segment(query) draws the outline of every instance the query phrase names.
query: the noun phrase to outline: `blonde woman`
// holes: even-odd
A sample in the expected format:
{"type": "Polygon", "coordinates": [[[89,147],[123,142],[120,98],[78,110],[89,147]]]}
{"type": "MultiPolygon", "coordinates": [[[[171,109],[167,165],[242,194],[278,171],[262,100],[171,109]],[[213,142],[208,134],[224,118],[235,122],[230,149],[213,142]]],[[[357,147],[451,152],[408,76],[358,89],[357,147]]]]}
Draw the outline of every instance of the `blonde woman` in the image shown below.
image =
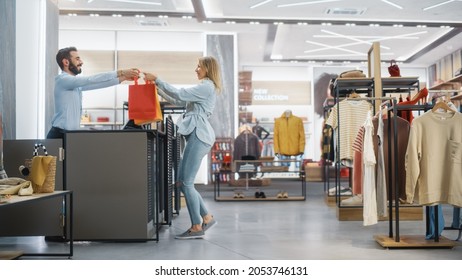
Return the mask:
{"type": "Polygon", "coordinates": [[[186,143],[179,166],[178,176],[176,184],[184,194],[192,226],[183,233],[174,237],[178,239],[195,239],[204,237],[205,231],[209,229],[217,223],[208,211],[202,198],[198,191],[195,189],[194,182],[202,160],[209,152],[215,141],[215,133],[208,119],[209,119],[214,109],[216,100],[216,94],[221,91],[220,67],[215,58],[208,56],[199,58],[195,71],[200,82],[196,86],[188,88],[177,88],[160,79],[157,75],[149,73],[144,73],[146,80],[154,81],[157,86],[159,95],[171,103],[177,105],[184,106],[187,110],[181,119],[177,122],[178,128],[178,132],[185,137],[186,143]]]}

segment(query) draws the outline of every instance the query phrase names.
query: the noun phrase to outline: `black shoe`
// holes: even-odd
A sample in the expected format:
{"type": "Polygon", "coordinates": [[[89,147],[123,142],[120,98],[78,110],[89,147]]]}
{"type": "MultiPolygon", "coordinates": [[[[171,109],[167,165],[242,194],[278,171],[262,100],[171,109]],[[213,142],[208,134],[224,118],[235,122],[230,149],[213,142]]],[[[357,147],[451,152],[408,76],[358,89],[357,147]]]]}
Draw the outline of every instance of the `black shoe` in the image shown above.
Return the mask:
{"type": "Polygon", "coordinates": [[[259,192],[255,192],[255,198],[261,198],[261,193],[259,192]]]}
{"type": "Polygon", "coordinates": [[[260,198],[266,198],[266,196],[264,192],[260,192],[259,194],[260,198]]]}

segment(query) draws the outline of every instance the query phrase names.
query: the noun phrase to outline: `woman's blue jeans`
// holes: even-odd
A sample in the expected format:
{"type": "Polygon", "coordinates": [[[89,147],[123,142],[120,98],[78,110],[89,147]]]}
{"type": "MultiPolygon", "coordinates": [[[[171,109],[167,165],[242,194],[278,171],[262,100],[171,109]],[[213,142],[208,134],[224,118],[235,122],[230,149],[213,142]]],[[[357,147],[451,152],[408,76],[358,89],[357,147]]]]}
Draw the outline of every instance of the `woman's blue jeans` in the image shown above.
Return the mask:
{"type": "Polygon", "coordinates": [[[202,224],[202,217],[209,213],[201,196],[194,186],[194,181],[200,167],[203,157],[207,155],[211,149],[212,146],[205,143],[198,139],[196,135],[196,129],[189,135],[185,136],[186,140],[186,144],[179,165],[177,182],[179,182],[179,186],[184,195],[187,207],[190,217],[192,225],[198,224],[202,224]]]}

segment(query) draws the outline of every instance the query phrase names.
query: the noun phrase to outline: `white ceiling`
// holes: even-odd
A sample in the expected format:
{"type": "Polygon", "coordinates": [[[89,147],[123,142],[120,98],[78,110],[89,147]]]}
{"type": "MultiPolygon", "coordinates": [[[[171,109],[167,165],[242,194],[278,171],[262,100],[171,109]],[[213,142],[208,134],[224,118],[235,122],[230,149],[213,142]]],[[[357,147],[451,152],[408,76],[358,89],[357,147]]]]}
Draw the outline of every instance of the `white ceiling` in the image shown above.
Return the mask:
{"type": "Polygon", "coordinates": [[[96,0],[58,0],[62,16],[60,22],[61,28],[104,29],[110,28],[125,29],[188,31],[213,31],[234,32],[238,34],[239,60],[241,65],[281,62],[318,63],[337,63],[366,61],[371,42],[379,41],[381,46],[381,57],[383,61],[396,60],[414,66],[429,66],[439,59],[457,50],[462,48],[462,0],[297,0],[96,0]],[[99,17],[89,18],[89,14],[99,14],[99,17]],[[78,16],[68,16],[69,12],[78,16]],[[122,17],[112,17],[119,13],[122,17]],[[186,19],[182,16],[189,16],[193,18],[186,19]],[[141,14],[145,17],[134,17],[141,14]]]}

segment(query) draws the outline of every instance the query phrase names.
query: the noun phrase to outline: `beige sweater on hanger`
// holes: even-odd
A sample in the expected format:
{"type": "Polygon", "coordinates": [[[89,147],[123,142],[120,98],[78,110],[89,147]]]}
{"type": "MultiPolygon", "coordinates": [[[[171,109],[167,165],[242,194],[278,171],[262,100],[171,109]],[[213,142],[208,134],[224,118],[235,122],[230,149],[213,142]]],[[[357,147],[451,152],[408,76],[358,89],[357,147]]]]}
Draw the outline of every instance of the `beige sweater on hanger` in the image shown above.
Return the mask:
{"type": "Polygon", "coordinates": [[[441,204],[449,204],[462,207],[462,114],[458,113],[438,112],[429,111],[414,119],[411,126],[408,145],[406,153],[406,189],[407,203],[411,203],[415,202],[424,205],[441,204]]]}

